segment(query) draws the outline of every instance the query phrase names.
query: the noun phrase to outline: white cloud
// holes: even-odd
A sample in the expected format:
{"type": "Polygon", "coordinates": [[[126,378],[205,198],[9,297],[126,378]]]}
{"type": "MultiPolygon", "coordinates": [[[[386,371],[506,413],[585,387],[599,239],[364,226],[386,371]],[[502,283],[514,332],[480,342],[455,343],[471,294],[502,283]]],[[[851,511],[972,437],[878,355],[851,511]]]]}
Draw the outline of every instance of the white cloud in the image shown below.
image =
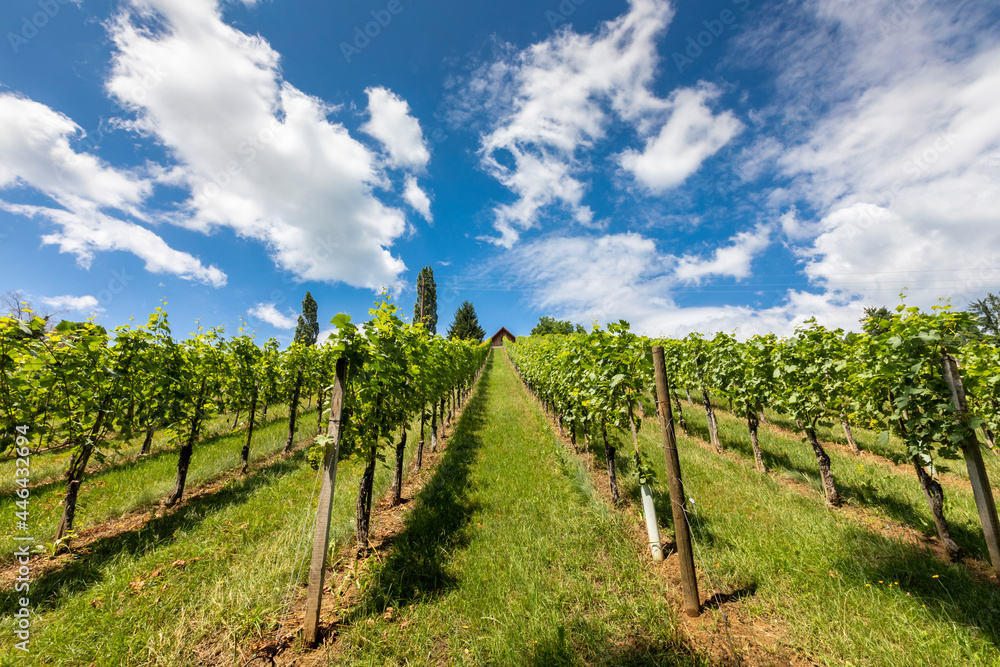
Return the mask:
{"type": "Polygon", "coordinates": [[[151,189],[150,183],[133,174],[116,170],[91,154],[74,152],[69,142],[70,137],[83,137],[84,131],[69,118],[38,102],[9,93],[0,94],[0,188],[29,186],[47,194],[64,206],[72,207],[82,200],[101,207],[130,208],[147,196],[151,189]]]}
{"type": "Polygon", "coordinates": [[[389,154],[389,164],[396,167],[416,169],[425,167],[429,162],[430,154],[417,119],[410,114],[410,108],[407,102],[384,87],[372,87],[365,90],[369,100],[368,107],[370,118],[360,129],[382,143],[389,154]]]}
{"type": "Polygon", "coordinates": [[[674,259],[659,253],[653,240],[634,233],[626,233],[596,237],[555,237],[526,244],[513,252],[512,266],[518,277],[538,287],[531,300],[541,309],[553,309],[572,314],[573,321],[584,321],[617,319],[616,314],[637,316],[641,309],[631,310],[634,305],[642,304],[641,310],[652,310],[670,306],[668,292],[670,285],[669,273],[674,259]]]}
{"type": "Polygon", "coordinates": [[[90,208],[82,208],[76,212],[39,206],[13,205],[0,201],[0,207],[10,212],[30,217],[45,217],[60,228],[60,232],[42,236],[43,243],[58,245],[60,252],[74,253],[80,266],[88,269],[96,251],[127,251],[144,260],[146,270],[152,273],[165,273],[219,287],[226,285],[227,275],[215,266],[205,267],[200,260],[190,254],[173,249],[160,237],[145,227],[109,216],[90,208]]]}
{"type": "Polygon", "coordinates": [[[0,200],[0,208],[19,215],[47,219],[59,229],[42,237],[43,243],[58,245],[61,252],[73,253],[82,267],[89,267],[96,251],[120,250],[133,253],[145,261],[147,269],[156,273],[166,273],[219,286],[226,283],[225,273],[213,266],[205,268],[193,255],[173,249],[159,236],[147,228],[109,213],[105,209],[116,209],[144,221],[147,217],[142,210],[142,204],[152,191],[152,183],[139,174],[116,169],[91,154],[77,152],[70,146],[70,138],[84,138],[83,130],[69,118],[38,102],[8,93],[0,94],[0,188],[29,187],[46,194],[61,207],[16,205],[0,200]]]}
{"type": "Polygon", "coordinates": [[[657,60],[655,42],[673,15],[669,4],[660,0],[632,0],[628,14],[603,24],[595,34],[581,35],[566,29],[520,52],[505,51],[502,63],[489,63],[478,70],[466,89],[466,97],[488,101],[497,118],[491,130],[482,137],[481,155],[487,171],[517,196],[516,202],[495,208],[495,225],[500,234],[499,243],[510,248],[519,236],[520,230],[535,227],[541,209],[555,205],[565,208],[577,223],[589,224],[594,214],[582,202],[586,187],[582,179],[587,159],[580,154],[605,135],[610,113],[636,123],[644,113],[665,107],[649,90],[657,60]]]}
{"type": "Polygon", "coordinates": [[[290,309],[284,313],[279,312],[274,303],[265,303],[261,302],[248,310],[249,314],[266,322],[279,329],[293,329],[297,323],[297,316],[290,309]]]}
{"type": "Polygon", "coordinates": [[[678,262],[673,275],[680,281],[690,283],[700,283],[706,276],[727,276],[742,280],[750,276],[752,259],[770,245],[770,228],[764,224],[751,231],[738,232],[730,241],[728,245],[716,248],[710,259],[701,259],[691,255],[684,255],[678,262]]]}
{"type": "Polygon", "coordinates": [[[660,191],[679,184],[736,134],[741,125],[730,112],[714,116],[705,103],[713,95],[707,86],[675,92],[670,99],[659,98],[652,90],[658,61],[657,44],[674,13],[666,0],[630,0],[628,13],[600,25],[595,33],[582,35],[566,29],[521,51],[503,47],[498,61],[481,65],[465,88],[465,99],[457,103],[459,118],[466,116],[474,104],[481,104],[494,118],[489,130],[481,137],[481,157],[485,169],[516,196],[515,202],[495,207],[495,226],[500,235],[494,242],[509,248],[518,240],[521,231],[537,226],[546,208],[555,207],[568,213],[573,221],[584,226],[593,223],[593,212],[583,201],[588,189],[587,175],[592,166],[588,152],[607,136],[608,125],[615,119],[632,127],[639,136],[648,138],[643,153],[627,152],[621,162],[651,189],[660,191]]]}
{"type": "Polygon", "coordinates": [[[671,96],[669,119],[661,128],[658,134],[648,139],[641,153],[631,149],[626,150],[620,157],[621,166],[634,174],[636,178],[651,190],[662,191],[678,186],[699,168],[702,162],[729,142],[742,129],[742,125],[730,111],[714,115],[705,102],[718,95],[709,88],[704,87],[696,89],[680,89],[671,96]]]}
{"type": "Polygon", "coordinates": [[[793,128],[782,135],[783,151],[768,151],[778,172],[789,179],[789,187],[771,200],[780,207],[799,200],[817,213],[812,220],[786,213],[781,225],[798,255],[808,261],[806,273],[814,282],[875,304],[896,303],[899,290],[909,288],[909,303],[927,307],[948,296],[960,307],[989,290],[1000,290],[1000,230],[995,213],[1000,209],[1000,85],[1000,45],[996,36],[982,30],[982,7],[929,3],[869,2],[826,0],[809,5],[814,14],[805,21],[782,23],[790,27],[779,36],[764,29],[746,33],[744,49],[770,51],[778,39],[784,46],[769,60],[776,65],[779,96],[770,112],[776,126],[793,128]]]}
{"type": "Polygon", "coordinates": [[[405,181],[405,188],[403,194],[405,201],[425,219],[429,222],[433,221],[431,210],[431,203],[429,198],[425,192],[420,188],[415,177],[408,175],[405,181]]]}
{"type": "Polygon", "coordinates": [[[364,287],[397,286],[405,266],[388,248],[406,230],[405,214],[380,202],[373,190],[388,185],[379,157],[350,135],[343,125],[327,118],[339,110],[281,80],[278,55],[263,38],[243,33],[222,22],[218,5],[210,0],[131,0],[112,24],[111,35],[116,49],[107,86],[109,93],[136,116],[127,126],[162,143],[179,171],[168,172],[192,191],[185,216],[174,216],[171,221],[205,233],[222,226],[268,245],[276,264],[299,278],[364,287]],[[150,71],[155,73],[156,85],[149,85],[150,71]]]}
{"type": "Polygon", "coordinates": [[[85,296],[62,295],[53,297],[42,297],[41,302],[57,311],[68,311],[86,313],[95,313],[102,312],[97,298],[89,295],[85,296]]]}
{"type": "Polygon", "coordinates": [[[761,308],[746,306],[680,306],[674,298],[682,291],[689,291],[672,276],[678,259],[658,251],[653,240],[634,233],[590,237],[558,237],[527,243],[512,251],[511,267],[516,277],[532,287],[527,293],[530,304],[539,310],[562,319],[588,323],[596,319],[600,324],[621,319],[629,321],[634,331],[651,336],[682,336],[695,330],[710,336],[717,332],[735,332],[739,338],[771,332],[787,335],[812,316],[826,326],[857,330],[864,303],[853,296],[836,293],[819,294],[791,289],[776,306],[761,308]]]}

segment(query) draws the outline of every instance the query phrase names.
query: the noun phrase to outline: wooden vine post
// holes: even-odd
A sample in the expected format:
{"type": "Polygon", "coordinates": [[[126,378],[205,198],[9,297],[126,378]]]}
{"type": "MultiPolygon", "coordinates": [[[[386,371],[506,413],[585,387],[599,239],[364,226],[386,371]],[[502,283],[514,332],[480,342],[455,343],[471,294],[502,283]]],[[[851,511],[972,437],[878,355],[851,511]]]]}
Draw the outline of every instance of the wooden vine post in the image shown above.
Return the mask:
{"type": "MultiPolygon", "coordinates": [[[[969,434],[961,445],[990,557],[994,571],[1000,576],[1000,522],[980,449],[980,443],[970,428],[969,434]]],[[[959,419],[967,423],[967,405],[964,388],[956,359],[945,352],[942,356],[943,374],[952,394],[952,402],[959,419]]]]}
{"type": "Polygon", "coordinates": [[[675,535],[681,574],[685,613],[692,618],[700,615],[700,601],[686,510],[686,501],[682,481],[665,367],[663,346],[653,346],[653,355],[659,419],[663,436],[664,448],[675,535]]]}
{"type": "Polygon", "coordinates": [[[329,531],[341,436],[341,420],[345,391],[346,368],[347,360],[342,356],[337,361],[335,379],[331,400],[331,409],[323,465],[323,473],[313,540],[304,626],[304,643],[311,647],[316,646],[324,582],[326,556],[329,546],[329,531]]]}

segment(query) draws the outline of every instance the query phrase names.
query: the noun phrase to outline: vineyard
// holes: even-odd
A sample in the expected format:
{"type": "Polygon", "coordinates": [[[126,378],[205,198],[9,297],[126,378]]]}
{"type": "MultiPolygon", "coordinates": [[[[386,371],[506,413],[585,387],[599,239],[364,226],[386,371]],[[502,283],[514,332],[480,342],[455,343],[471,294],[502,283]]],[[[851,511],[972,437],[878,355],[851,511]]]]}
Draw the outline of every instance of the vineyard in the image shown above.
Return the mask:
{"type": "MultiPolygon", "coordinates": [[[[810,444],[827,506],[838,507],[842,503],[828,454],[816,435],[818,427],[839,424],[855,452],[861,451],[853,436],[852,423],[878,431],[881,447],[894,435],[901,442],[926,498],[941,542],[952,559],[961,556],[962,548],[952,537],[944,512],[944,490],[936,478],[936,462],[965,457],[993,568],[1000,574],[1000,526],[981,450],[984,443],[996,457],[994,433],[1000,417],[1000,349],[989,343],[966,341],[973,324],[968,315],[943,309],[930,315],[901,307],[896,315],[881,321],[877,335],[846,335],[840,330],[831,331],[812,321],[789,338],[779,341],[774,335],[756,336],[742,343],[723,333],[708,341],[695,333],[682,340],[651,341],[630,333],[624,321],[584,336],[530,338],[511,347],[511,357],[529,386],[569,429],[574,446],[578,437],[602,440],[613,502],[619,502],[615,460],[617,445],[608,439],[608,426],[631,429],[639,478],[645,478],[647,467],[638,450],[636,407],[646,400],[653,381],[652,344],[664,348],[664,370],[670,386],[684,388],[690,403],[692,390],[704,406],[710,444],[718,454],[722,452],[718,421],[710,393],[727,403],[730,411],[745,422],[756,466],[761,473],[769,472],[757,433],[767,407],[791,418],[810,444]]],[[[687,432],[683,409],[676,391],[673,395],[678,424],[687,432]]],[[[646,414],[656,413],[647,402],[646,414]]]]}
{"type": "Polygon", "coordinates": [[[307,322],[288,348],[211,328],[177,341],[161,308],[144,324],[107,331],[90,322],[47,329],[42,319],[0,319],[0,408],[4,422],[1,524],[31,558],[4,551],[2,613],[10,637],[20,628],[18,568],[31,563],[31,652],[24,655],[8,641],[0,652],[1,664],[866,664],[996,664],[1000,625],[998,525],[991,480],[1000,474],[994,435],[1000,423],[1000,354],[994,344],[971,339],[967,314],[904,308],[858,335],[807,323],[791,337],[648,339],[619,321],[586,333],[524,337],[489,355],[487,345],[429,335],[422,325],[406,324],[388,297],[378,301],[363,324],[339,314],[327,341],[307,322]],[[314,570],[307,573],[311,530],[314,570]]]}

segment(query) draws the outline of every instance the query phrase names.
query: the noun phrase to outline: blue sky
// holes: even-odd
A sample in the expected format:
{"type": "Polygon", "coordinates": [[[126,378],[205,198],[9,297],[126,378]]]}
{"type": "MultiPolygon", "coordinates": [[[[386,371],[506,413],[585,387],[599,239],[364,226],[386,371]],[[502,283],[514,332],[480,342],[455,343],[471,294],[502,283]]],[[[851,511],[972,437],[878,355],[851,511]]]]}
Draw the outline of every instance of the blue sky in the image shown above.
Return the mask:
{"type": "Polygon", "coordinates": [[[410,315],[418,269],[429,264],[437,276],[440,331],[463,300],[474,302],[484,329],[526,333],[542,314],[586,323],[624,318],[645,334],[788,332],[812,315],[832,326],[855,327],[864,305],[894,305],[905,288],[908,302],[927,307],[946,297],[960,307],[1000,287],[1000,13],[995,3],[823,0],[805,2],[605,0],[494,3],[399,0],[341,3],[269,0],[9,0],[0,7],[0,287],[20,291],[39,308],[112,326],[144,317],[164,300],[177,333],[220,324],[232,333],[244,319],[259,335],[288,341],[303,293],[312,291],[324,322],[342,310],[361,320],[384,285],[410,315]]]}

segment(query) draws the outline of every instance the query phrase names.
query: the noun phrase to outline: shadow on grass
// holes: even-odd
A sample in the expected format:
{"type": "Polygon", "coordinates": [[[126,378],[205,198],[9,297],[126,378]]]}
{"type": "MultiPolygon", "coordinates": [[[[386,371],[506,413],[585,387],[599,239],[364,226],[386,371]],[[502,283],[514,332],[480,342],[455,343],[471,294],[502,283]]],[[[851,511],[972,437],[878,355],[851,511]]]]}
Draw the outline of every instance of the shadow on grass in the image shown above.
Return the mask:
{"type": "MultiPolygon", "coordinates": [[[[925,506],[916,507],[913,502],[880,488],[874,481],[849,482],[837,476],[837,467],[851,464],[850,460],[835,455],[832,464],[837,488],[843,501],[851,501],[861,506],[873,508],[888,518],[899,522],[932,536],[937,534],[929,516],[921,513],[925,506]]],[[[821,482],[817,466],[804,466],[795,464],[787,454],[768,452],[766,441],[761,443],[765,463],[770,471],[797,473],[812,482],[822,492],[821,482]]],[[[953,539],[975,558],[988,561],[988,553],[984,539],[978,530],[971,530],[964,524],[949,520],[949,527],[953,539]]],[[[736,438],[730,433],[725,442],[728,449],[738,453],[745,459],[754,460],[748,433],[745,440],[742,433],[736,438]]],[[[915,474],[907,481],[919,489],[919,484],[915,474]]],[[[945,488],[946,499],[951,489],[945,488]]],[[[809,447],[808,443],[803,442],[803,447],[809,447]]]]}
{"type": "MultiPolygon", "coordinates": [[[[35,607],[40,611],[58,606],[60,599],[87,589],[105,577],[104,566],[110,561],[124,554],[137,558],[150,551],[172,543],[181,535],[193,529],[209,516],[228,507],[247,502],[259,488],[269,485],[277,478],[293,472],[303,465],[305,452],[301,450],[291,457],[279,460],[244,477],[234,478],[218,491],[189,500],[181,507],[163,516],[152,519],[137,529],[96,540],[89,544],[61,567],[46,572],[31,581],[31,600],[44,601],[35,607]]],[[[13,613],[18,594],[11,590],[0,592],[0,616],[13,613]]]]}
{"type": "Polygon", "coordinates": [[[648,666],[701,665],[706,663],[681,642],[650,637],[637,628],[633,636],[616,638],[612,641],[601,641],[598,645],[593,641],[602,635],[600,631],[586,623],[577,621],[573,623],[568,633],[562,625],[553,629],[549,635],[533,643],[530,653],[525,656],[525,663],[534,667],[552,667],[564,665],[604,665],[617,667],[648,666]],[[574,637],[580,637],[580,641],[574,641],[574,637]]]}
{"type": "Polygon", "coordinates": [[[471,467],[482,444],[479,434],[485,423],[487,411],[486,383],[494,362],[491,354],[476,390],[465,407],[434,475],[423,488],[416,498],[415,508],[406,517],[403,531],[392,542],[392,548],[384,562],[373,569],[363,597],[347,617],[348,624],[374,614],[380,614],[389,606],[400,607],[439,596],[456,586],[459,582],[448,570],[447,565],[453,552],[468,545],[469,539],[467,529],[468,519],[480,507],[469,498],[472,485],[470,477],[471,467]]]}
{"type": "MultiPolygon", "coordinates": [[[[137,451],[127,454],[122,452],[129,449],[139,449],[139,445],[132,446],[117,439],[113,439],[109,441],[109,455],[116,450],[121,459],[107,463],[100,469],[86,474],[80,491],[86,490],[88,483],[93,483],[112,473],[129,473],[158,461],[165,457],[177,457],[179,444],[158,448],[146,455],[141,455],[137,451]]],[[[65,493],[66,480],[61,477],[30,487],[33,498],[40,499],[54,493],[60,496],[65,493]]],[[[242,436],[241,442],[245,440],[246,427],[235,430],[220,431],[203,437],[195,447],[202,448],[216,445],[222,440],[242,436]]],[[[262,437],[264,430],[281,421],[287,421],[287,416],[276,416],[255,425],[255,437],[262,437]]],[[[304,414],[315,414],[315,410],[310,410],[304,414]]],[[[234,446],[233,452],[238,452],[238,447],[234,446]]]]}
{"type": "MultiPolygon", "coordinates": [[[[883,536],[875,536],[876,545],[873,549],[871,533],[851,542],[858,546],[844,555],[833,567],[844,574],[845,583],[864,590],[866,584],[883,587],[891,583],[900,596],[909,597],[916,605],[924,605],[929,612],[945,622],[972,628],[995,647],[1000,648],[1000,589],[977,579],[964,568],[942,564],[931,555],[883,536]]],[[[859,533],[864,529],[855,528],[859,533]]]]}

